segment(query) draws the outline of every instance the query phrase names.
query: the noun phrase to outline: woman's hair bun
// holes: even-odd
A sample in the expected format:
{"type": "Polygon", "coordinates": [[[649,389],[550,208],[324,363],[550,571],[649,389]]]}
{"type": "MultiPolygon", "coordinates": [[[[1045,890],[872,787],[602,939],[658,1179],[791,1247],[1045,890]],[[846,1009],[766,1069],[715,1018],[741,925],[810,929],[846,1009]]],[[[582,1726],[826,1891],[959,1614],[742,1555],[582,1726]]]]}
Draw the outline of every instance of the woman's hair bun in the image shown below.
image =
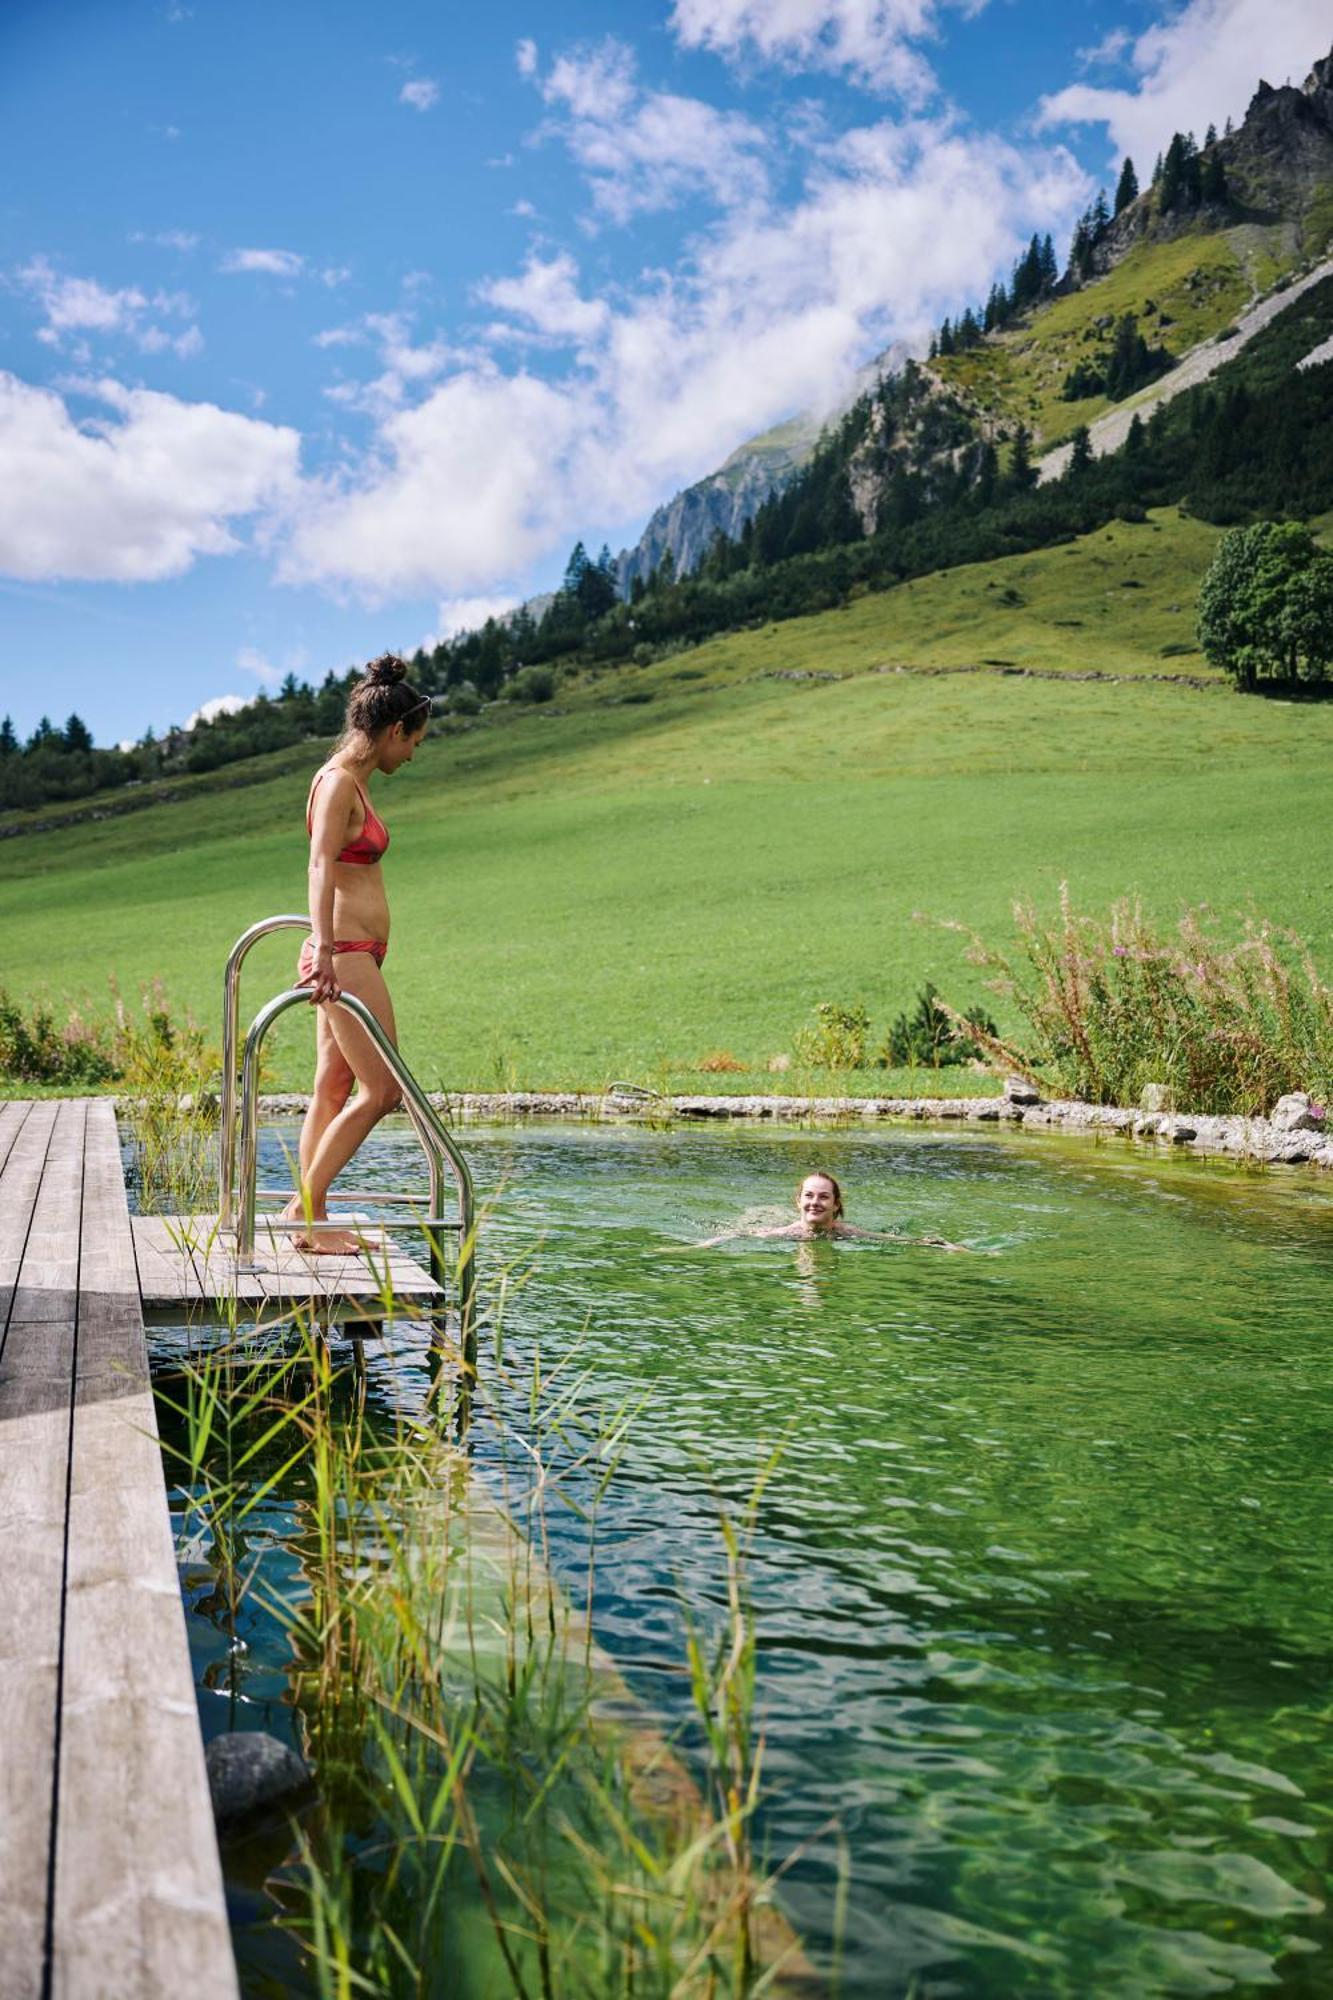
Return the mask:
{"type": "Polygon", "coordinates": [[[404,661],[396,655],[386,653],[367,665],[365,677],[368,681],[377,686],[387,686],[405,680],[407,670],[404,661]]]}

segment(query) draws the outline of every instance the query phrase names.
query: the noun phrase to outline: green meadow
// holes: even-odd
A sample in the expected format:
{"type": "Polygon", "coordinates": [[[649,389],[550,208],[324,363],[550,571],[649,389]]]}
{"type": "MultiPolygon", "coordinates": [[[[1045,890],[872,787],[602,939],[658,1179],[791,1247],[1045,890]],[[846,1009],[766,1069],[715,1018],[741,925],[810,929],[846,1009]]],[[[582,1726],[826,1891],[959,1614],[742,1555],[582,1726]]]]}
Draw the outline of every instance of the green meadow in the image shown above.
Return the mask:
{"type": "MultiPolygon", "coordinates": [[[[1052,905],[1063,879],[1084,907],[1136,893],[1160,919],[1205,902],[1227,920],[1249,904],[1303,932],[1333,967],[1333,871],[1322,824],[1333,706],[1239,698],[1222,682],[1202,688],[1150,682],[1150,671],[1206,672],[1199,657],[1175,657],[1191,636],[1193,591],[1215,531],[1167,516],[1034,556],[938,576],[824,616],[730,637],[651,666],[571,679],[546,709],[499,705],[463,733],[437,735],[377,797],[394,835],[386,867],[395,921],[388,971],[407,1057],[431,1087],[601,1087],[614,1080],[674,1089],[830,1088],[827,1074],[768,1071],[823,1000],[867,1005],[875,1041],[928,977],[962,1005],[987,998],[946,918],[1004,937],[1015,897],[1052,905]],[[975,665],[986,657],[1044,669],[1122,673],[1115,682],[877,668],[975,665]],[[735,1073],[699,1069],[722,1051],[744,1067],[735,1073]]],[[[113,979],[128,1001],[159,976],[173,1007],[216,1022],[223,960],[234,937],[259,916],[304,905],[304,788],[323,747],[314,743],[230,784],[183,781],[175,802],[9,840],[0,899],[8,990],[98,1012],[113,979]]],[[[289,981],[295,933],[261,943],[248,962],[245,1014],[289,981]]],[[[308,1080],[309,1018],[291,1013],[270,1038],[274,1086],[308,1080]]],[[[835,1083],[866,1091],[994,1088],[955,1068],[938,1075],[867,1070],[835,1083]]]]}

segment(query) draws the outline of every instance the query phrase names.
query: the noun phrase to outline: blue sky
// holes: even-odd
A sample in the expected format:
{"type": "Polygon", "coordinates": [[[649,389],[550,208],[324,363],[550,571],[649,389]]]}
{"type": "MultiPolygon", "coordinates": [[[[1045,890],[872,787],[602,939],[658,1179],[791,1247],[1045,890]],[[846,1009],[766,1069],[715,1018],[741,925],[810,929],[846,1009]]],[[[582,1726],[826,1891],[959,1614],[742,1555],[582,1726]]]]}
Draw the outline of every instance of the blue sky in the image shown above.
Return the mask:
{"type": "Polygon", "coordinates": [[[741,440],[798,409],[831,405],[855,368],[892,340],[921,341],[941,315],[983,295],[1035,228],[1065,243],[1072,221],[1127,148],[1144,170],[1172,131],[1242,114],[1257,78],[1299,81],[1330,40],[1326,0],[736,0],[463,6],[358,0],[4,0],[0,44],[0,699],[21,733],[77,710],[104,744],[163,727],[224,696],[249,698],[290,669],[314,679],[391,646],[408,649],[556,580],[573,540],[631,542],[655,503],[716,466],[741,440]]]}

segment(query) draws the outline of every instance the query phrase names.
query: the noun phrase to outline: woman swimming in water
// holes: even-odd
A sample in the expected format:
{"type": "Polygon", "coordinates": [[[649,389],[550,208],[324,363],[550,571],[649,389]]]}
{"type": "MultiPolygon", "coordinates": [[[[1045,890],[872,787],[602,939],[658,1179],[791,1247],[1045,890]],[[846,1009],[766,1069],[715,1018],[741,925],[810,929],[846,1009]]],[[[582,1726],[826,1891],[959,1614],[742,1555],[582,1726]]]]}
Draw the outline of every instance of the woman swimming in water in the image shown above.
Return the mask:
{"type": "MultiPolygon", "coordinates": [[[[312,1003],[319,1007],[315,1079],[299,1146],[300,1186],[281,1214],[289,1222],[325,1222],[329,1187],[375,1124],[401,1102],[399,1086],[365,1029],[345,1011],[331,1004],[343,990],[363,1001],[396,1045],[395,1015],[381,968],[388,950],[389,914],[380,861],[389,843],[389,832],[371,804],[368,788],[372,773],[391,775],[411,760],[427,730],[431,702],[407,683],[404,663],[390,654],[371,663],[349,697],[343,735],[311,783],[307,806],[311,935],[300,952],[297,981],[310,987],[312,1003]]],[[[292,1237],[298,1248],[345,1255],[361,1247],[355,1234],[324,1229],[292,1237]]]]}
{"type": "Polygon", "coordinates": [[[806,1176],[799,1186],[796,1199],[798,1218],[793,1223],[766,1229],[736,1229],[708,1239],[697,1247],[711,1247],[743,1235],[769,1239],[783,1238],[801,1240],[820,1238],[855,1239],[942,1248],[951,1251],[961,1251],[967,1248],[938,1237],[914,1239],[865,1230],[849,1223],[844,1219],[842,1191],[838,1180],[826,1170],[816,1170],[806,1176]]]}

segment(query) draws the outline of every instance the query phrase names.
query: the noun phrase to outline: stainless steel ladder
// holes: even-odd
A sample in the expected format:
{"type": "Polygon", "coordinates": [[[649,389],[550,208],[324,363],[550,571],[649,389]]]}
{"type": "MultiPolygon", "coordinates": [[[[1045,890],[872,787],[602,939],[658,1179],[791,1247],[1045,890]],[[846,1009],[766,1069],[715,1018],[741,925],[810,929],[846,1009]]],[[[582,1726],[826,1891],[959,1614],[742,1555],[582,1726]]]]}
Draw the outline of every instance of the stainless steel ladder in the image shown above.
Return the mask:
{"type": "MultiPolygon", "coordinates": [[[[246,1035],[238,1083],[239,989],[241,968],[252,946],[268,933],[287,928],[308,932],[312,927],[306,915],[282,914],[263,919],[246,930],[231,949],[224,976],[221,1111],[218,1190],[219,1229],[234,1230],[237,1267],[253,1266],[257,1195],[288,1197],[295,1190],[257,1189],[258,1096],[260,1053],[267,1030],[291,1006],[310,1003],[309,988],[297,986],[276,995],[257,1013],[246,1035]]],[[[362,1023],[402,1090],[404,1108],[429,1163],[429,1215],[409,1219],[428,1236],[431,1276],[447,1296],[447,1266],[441,1233],[457,1234],[456,1272],[462,1361],[467,1385],[476,1377],[475,1286],[475,1196],[471,1172],[461,1151],[399,1052],[363,1001],[344,991],[335,1003],[362,1023]],[[458,1216],[443,1214],[446,1167],[456,1184],[458,1216]]],[[[370,1192],[363,1197],[379,1202],[411,1204],[411,1195],[370,1192]]]]}

